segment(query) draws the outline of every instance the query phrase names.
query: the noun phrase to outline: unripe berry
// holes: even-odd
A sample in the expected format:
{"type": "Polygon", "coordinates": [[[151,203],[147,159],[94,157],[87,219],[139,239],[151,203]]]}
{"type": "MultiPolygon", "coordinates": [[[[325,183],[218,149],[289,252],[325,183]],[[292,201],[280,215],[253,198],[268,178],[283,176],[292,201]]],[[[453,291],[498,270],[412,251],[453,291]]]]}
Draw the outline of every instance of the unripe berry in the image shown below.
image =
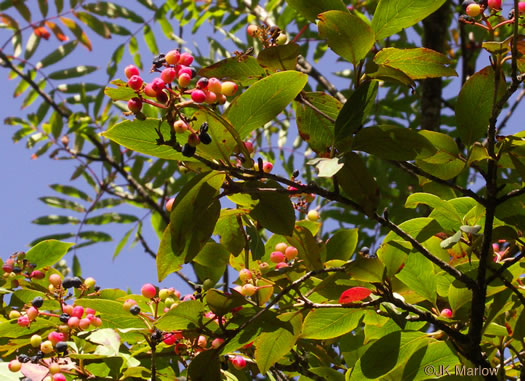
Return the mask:
{"type": "Polygon", "coordinates": [[[171,68],[165,68],[161,73],[161,78],[165,83],[169,83],[173,82],[176,77],[176,73],[175,69],[171,68]]]}
{"type": "Polygon", "coordinates": [[[222,85],[221,81],[214,77],[208,79],[208,90],[213,92],[217,94],[221,94],[222,89],[222,85]]]}
{"type": "Polygon", "coordinates": [[[141,289],[141,293],[144,297],[149,298],[154,298],[156,294],[156,290],[155,286],[149,283],[145,284],[144,284],[141,289]]]}
{"type": "Polygon", "coordinates": [[[182,300],[183,302],[188,301],[196,300],[195,296],[191,294],[187,294],[189,295],[185,295],[182,300]]]}
{"type": "Polygon", "coordinates": [[[288,246],[286,243],[282,242],[275,245],[275,251],[279,251],[280,252],[285,253],[285,251],[288,246]]]}
{"type": "Polygon", "coordinates": [[[157,77],[156,79],[155,77],[151,83],[152,90],[153,89],[157,94],[160,92],[165,88],[165,83],[161,78],[157,77]]]}
{"type": "Polygon", "coordinates": [[[211,346],[211,347],[215,349],[219,347],[225,340],[221,338],[216,338],[212,341],[211,346]]]}
{"type": "Polygon", "coordinates": [[[96,280],[94,279],[95,278],[89,277],[84,280],[84,284],[88,289],[94,287],[96,283],[96,280]]]}
{"type": "Polygon", "coordinates": [[[466,11],[466,9],[470,4],[474,4],[477,2],[473,0],[464,0],[461,5],[463,9],[463,11],[466,11]]]}
{"type": "Polygon", "coordinates": [[[451,310],[447,308],[446,308],[442,310],[441,309],[440,316],[447,318],[452,318],[453,314],[451,310]]]}
{"type": "Polygon", "coordinates": [[[319,220],[320,216],[319,212],[316,210],[310,210],[307,215],[307,219],[311,221],[315,221],[319,220]]]}
{"type": "Polygon", "coordinates": [[[49,366],[48,371],[49,369],[49,373],[53,375],[58,373],[62,370],[61,369],[58,363],[51,363],[49,366]]]}
{"type": "Polygon", "coordinates": [[[174,201],[175,203],[175,198],[172,198],[168,199],[165,206],[166,206],[166,210],[170,213],[173,207],[174,201]]]}
{"type": "Polygon", "coordinates": [[[153,90],[152,84],[147,84],[144,89],[144,92],[147,96],[152,97],[156,97],[157,93],[154,89],[153,90]]]}
{"type": "Polygon", "coordinates": [[[141,111],[142,107],[142,103],[141,99],[137,98],[133,98],[128,101],[128,108],[131,112],[135,114],[141,111]]]}
{"type": "Polygon", "coordinates": [[[198,337],[197,345],[201,348],[205,348],[207,345],[207,339],[206,337],[201,335],[201,336],[198,337]]]}
{"type": "Polygon", "coordinates": [[[270,270],[270,267],[268,263],[266,262],[261,262],[259,265],[259,270],[260,270],[262,274],[264,274],[270,270]]]}
{"type": "Polygon", "coordinates": [[[20,371],[21,367],[22,367],[22,363],[16,359],[9,361],[8,367],[11,372],[16,372],[20,371]]]}
{"type": "Polygon", "coordinates": [[[15,310],[11,310],[9,313],[9,319],[18,319],[21,315],[19,311],[15,310]]]}
{"type": "Polygon", "coordinates": [[[173,297],[177,299],[175,300],[180,300],[181,295],[179,291],[174,289],[173,290],[173,297]]]}
{"type": "Polygon", "coordinates": [[[65,341],[66,339],[66,335],[62,332],[53,331],[48,334],[48,341],[49,341],[55,345],[57,343],[61,341],[65,341]]]}
{"type": "Polygon", "coordinates": [[[53,345],[51,341],[47,340],[41,343],[43,344],[40,345],[40,349],[44,354],[48,354],[54,351],[53,346],[53,345]]]}
{"type": "Polygon", "coordinates": [[[97,317],[95,317],[95,319],[90,323],[96,327],[98,327],[102,326],[102,322],[101,318],[97,317]]]}
{"type": "Polygon", "coordinates": [[[137,304],[137,302],[135,300],[131,299],[127,299],[123,304],[123,308],[125,311],[129,311],[131,307],[137,304]]]}
{"type": "Polygon", "coordinates": [[[182,53],[180,56],[179,63],[182,65],[188,66],[192,64],[193,60],[193,56],[189,53],[182,53]]]}
{"type": "Polygon", "coordinates": [[[251,296],[255,294],[257,290],[257,287],[249,283],[243,285],[240,291],[241,294],[245,296],[251,296]]]}
{"type": "Polygon", "coordinates": [[[202,103],[206,100],[206,96],[204,92],[201,90],[197,90],[199,89],[192,91],[191,96],[192,100],[197,103],[202,103]]]}
{"type": "Polygon", "coordinates": [[[221,105],[225,104],[227,100],[226,96],[224,94],[220,94],[218,95],[217,96],[217,100],[216,102],[221,105]]]}
{"type": "Polygon", "coordinates": [[[90,325],[91,323],[90,319],[86,318],[81,318],[79,322],[79,328],[83,330],[87,329],[90,325]]]}
{"type": "Polygon", "coordinates": [[[271,172],[273,168],[273,164],[269,162],[265,162],[263,165],[263,172],[268,173],[270,173],[271,172]]]}
{"type": "Polygon", "coordinates": [[[132,76],[139,76],[139,72],[138,68],[134,65],[128,65],[124,70],[126,76],[129,80],[132,76]]]}
{"type": "Polygon", "coordinates": [[[165,56],[166,63],[167,63],[170,65],[177,65],[179,62],[181,54],[180,53],[178,50],[170,50],[165,56]]]}
{"type": "Polygon", "coordinates": [[[178,83],[181,88],[187,88],[191,81],[191,76],[186,73],[182,73],[179,77],[178,79],[178,83]]]}
{"type": "Polygon", "coordinates": [[[194,133],[193,133],[188,136],[188,144],[193,147],[195,147],[200,144],[200,139],[198,135],[194,133]]]}
{"type": "Polygon", "coordinates": [[[258,30],[258,26],[256,25],[250,24],[252,25],[248,25],[247,30],[247,34],[252,37],[254,37],[256,34],[258,30]]]}
{"type": "Polygon", "coordinates": [[[137,75],[133,75],[128,81],[128,86],[133,89],[133,90],[138,91],[141,89],[143,82],[142,78],[141,77],[137,75]]]}
{"type": "Polygon", "coordinates": [[[232,360],[231,358],[232,365],[238,370],[245,368],[246,364],[246,363],[245,359],[241,356],[235,356],[232,360]]]}
{"type": "Polygon", "coordinates": [[[217,99],[217,94],[211,91],[205,91],[206,98],[205,101],[206,103],[211,104],[216,103],[217,99]]]}
{"type": "Polygon", "coordinates": [[[62,279],[60,275],[55,273],[56,274],[51,274],[48,279],[49,281],[54,287],[59,288],[62,282],[62,279]]]}
{"type": "Polygon", "coordinates": [[[501,9],[501,0],[488,0],[488,7],[491,9],[495,9],[497,10],[501,9]]]}
{"type": "Polygon", "coordinates": [[[37,348],[35,347],[39,347],[42,342],[42,339],[40,335],[35,334],[31,336],[30,341],[31,346],[37,348]]]}
{"type": "Polygon", "coordinates": [[[188,125],[182,120],[177,120],[173,125],[173,127],[176,133],[183,133],[188,129],[188,125]]]}
{"type": "Polygon", "coordinates": [[[287,38],[286,34],[282,33],[281,32],[275,40],[275,43],[278,45],[283,45],[287,42],[288,38],[287,38]]]}
{"type": "Polygon", "coordinates": [[[71,316],[72,316],[73,308],[73,307],[74,306],[65,304],[62,306],[62,310],[64,314],[65,313],[71,316]]]}
{"type": "Polygon", "coordinates": [[[80,319],[78,317],[74,316],[69,318],[67,323],[68,325],[71,329],[76,328],[79,326],[80,319]]]}
{"type": "Polygon", "coordinates": [[[288,267],[288,264],[285,262],[279,262],[281,263],[277,263],[275,267],[276,269],[285,268],[283,267],[288,267]]]}
{"type": "Polygon", "coordinates": [[[282,252],[278,251],[274,251],[276,252],[272,252],[270,256],[270,260],[274,263],[280,263],[285,261],[285,256],[282,252]]]}
{"type": "Polygon", "coordinates": [[[39,313],[38,309],[34,307],[31,307],[26,310],[27,318],[31,321],[35,320],[35,319],[39,314],[39,313]]]}
{"type": "Polygon", "coordinates": [[[466,10],[466,14],[471,17],[476,17],[480,15],[481,13],[481,8],[479,4],[471,4],[467,6],[466,10]]]}
{"type": "Polygon", "coordinates": [[[169,289],[164,288],[160,290],[159,291],[159,296],[160,300],[165,300],[169,297],[170,293],[169,289]]]}
{"type": "Polygon", "coordinates": [[[237,84],[233,82],[229,81],[226,81],[222,83],[221,88],[221,93],[225,95],[226,96],[231,96],[235,94],[238,88],[237,84]]]}
{"type": "Polygon", "coordinates": [[[289,261],[294,259],[297,257],[298,253],[298,249],[292,246],[288,246],[290,247],[287,247],[284,254],[289,261]]]}
{"type": "Polygon", "coordinates": [[[313,202],[315,199],[315,194],[309,193],[311,194],[305,194],[304,197],[305,201],[309,203],[313,202]]]}
{"type": "Polygon", "coordinates": [[[253,278],[253,276],[250,270],[245,268],[241,270],[240,269],[239,276],[240,280],[245,283],[248,280],[253,278]]]}

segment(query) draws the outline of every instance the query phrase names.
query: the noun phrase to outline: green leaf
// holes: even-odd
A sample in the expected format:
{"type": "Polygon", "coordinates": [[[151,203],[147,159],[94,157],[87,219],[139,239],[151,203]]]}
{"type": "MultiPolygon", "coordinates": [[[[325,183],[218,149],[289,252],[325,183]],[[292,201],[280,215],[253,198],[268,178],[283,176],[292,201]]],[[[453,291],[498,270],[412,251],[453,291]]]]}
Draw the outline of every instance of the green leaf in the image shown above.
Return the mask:
{"type": "Polygon", "coordinates": [[[28,60],[32,57],[39,45],[42,39],[37,36],[33,33],[32,33],[29,38],[26,45],[24,53],[24,59],[28,60]]]}
{"type": "Polygon", "coordinates": [[[456,287],[453,282],[448,287],[447,295],[450,306],[453,312],[457,311],[461,307],[466,304],[470,304],[472,297],[472,293],[468,288],[464,287],[456,287]]]}
{"type": "Polygon", "coordinates": [[[337,259],[347,261],[351,258],[357,246],[358,238],[358,229],[356,228],[354,229],[347,229],[341,230],[335,233],[328,241],[326,245],[326,261],[337,259]]]}
{"type": "Polygon", "coordinates": [[[140,16],[134,12],[127,8],[110,2],[100,1],[95,2],[97,3],[91,3],[83,4],[83,8],[88,10],[93,13],[103,16],[113,18],[123,18],[132,21],[136,23],[144,23],[145,20],[140,16]]]}
{"type": "Polygon", "coordinates": [[[354,261],[348,266],[346,271],[350,276],[353,279],[366,282],[383,282],[383,275],[385,267],[379,259],[380,258],[365,258],[360,255],[357,255],[354,261]]]}
{"type": "Polygon", "coordinates": [[[81,65],[72,68],[60,70],[49,74],[48,77],[55,80],[64,79],[68,79],[83,76],[91,73],[97,70],[99,68],[95,66],[87,66],[81,65]]]}
{"type": "Polygon", "coordinates": [[[335,124],[335,134],[334,143],[340,150],[350,146],[348,140],[352,135],[362,127],[366,119],[371,112],[374,105],[378,89],[378,81],[366,81],[360,85],[352,94],[338,114],[335,124]]]}
{"type": "Polygon", "coordinates": [[[299,53],[299,46],[295,43],[288,43],[290,44],[274,46],[264,49],[260,52],[257,58],[257,62],[261,67],[273,70],[294,70],[297,64],[297,60],[299,53]]]}
{"type": "Polygon", "coordinates": [[[437,289],[435,276],[433,270],[433,263],[418,253],[409,255],[401,272],[395,276],[412,290],[429,301],[435,306],[437,294],[436,287],[437,289]]]}
{"type": "Polygon", "coordinates": [[[457,145],[453,138],[445,134],[432,131],[419,131],[418,133],[429,140],[437,151],[432,156],[421,159],[417,159],[416,163],[418,167],[431,174],[439,178],[446,180],[456,177],[465,167],[465,162],[459,158],[459,150],[457,145]]]}
{"type": "Polygon", "coordinates": [[[90,196],[85,193],[82,191],[72,186],[63,185],[59,184],[53,184],[49,186],[54,190],[63,194],[67,195],[71,197],[75,197],[89,202],[93,201],[90,196]]]}
{"type": "Polygon", "coordinates": [[[303,260],[306,267],[310,270],[319,270],[323,268],[323,264],[321,260],[321,249],[318,243],[310,231],[305,227],[299,225],[295,227],[292,237],[287,237],[288,243],[298,249],[298,257],[303,260]]]}
{"type": "Polygon", "coordinates": [[[423,346],[415,352],[413,354],[407,362],[403,370],[402,380],[414,380],[412,381],[426,380],[429,378],[428,371],[429,367],[438,371],[440,370],[449,369],[452,371],[462,362],[456,353],[456,350],[452,349],[450,344],[444,341],[431,341],[427,346],[423,346]]]}
{"type": "Polygon", "coordinates": [[[307,142],[311,149],[318,153],[326,153],[332,145],[334,141],[334,121],[342,108],[342,104],[335,98],[323,92],[304,92],[300,97],[304,100],[294,102],[297,116],[297,124],[301,138],[307,142]],[[316,111],[309,105],[312,105],[321,112],[316,111]]]}
{"type": "Polygon", "coordinates": [[[360,358],[356,363],[351,375],[347,380],[352,381],[356,380],[381,379],[399,367],[405,364],[407,359],[417,350],[429,342],[425,332],[409,332],[396,331],[382,337],[373,343],[360,358]]]}
{"type": "Polygon", "coordinates": [[[440,247],[444,249],[449,249],[451,248],[457,243],[461,240],[462,234],[461,230],[458,230],[455,234],[442,241],[440,244],[440,247]]]}
{"type": "Polygon", "coordinates": [[[310,311],[304,320],[301,338],[306,339],[323,340],[335,338],[343,335],[354,330],[358,325],[363,315],[363,311],[349,308],[323,308],[310,311]]]}
{"type": "MultiPolygon", "coordinates": [[[[137,97],[137,93],[132,89],[128,87],[124,86],[120,86],[116,88],[109,87],[105,87],[104,92],[104,94],[108,96],[114,101],[127,101],[131,99],[132,98],[137,97]]],[[[139,121],[136,118],[135,121],[139,121]]],[[[121,123],[127,123],[125,122],[127,121],[123,122],[121,123]]]]}
{"type": "Polygon", "coordinates": [[[118,244],[114,251],[112,259],[114,260],[120,253],[126,244],[132,232],[135,230],[135,226],[128,231],[126,233],[118,244]]]}
{"type": "Polygon", "coordinates": [[[67,18],[62,16],[60,19],[65,26],[69,29],[82,45],[84,45],[90,52],[92,49],[92,45],[87,35],[82,29],[73,19],[67,18]]]}
{"type": "Polygon", "coordinates": [[[249,212],[248,210],[242,209],[223,209],[215,228],[214,233],[215,234],[220,236],[220,242],[235,256],[241,253],[247,243],[244,235],[241,230],[243,228],[239,222],[239,217],[249,212]]]}
{"type": "Polygon", "coordinates": [[[105,23],[101,21],[90,13],[76,11],[74,15],[78,18],[92,30],[99,35],[106,39],[111,38],[111,34],[109,26],[105,23]]]}
{"type": "Polygon", "coordinates": [[[445,0],[436,0],[432,1],[422,0],[380,0],[373,17],[372,22],[372,27],[375,32],[377,40],[381,40],[415,24],[433,13],[445,3],[445,0]]]}
{"type": "MultiPolygon", "coordinates": [[[[252,196],[259,201],[250,213],[251,217],[256,220],[265,228],[274,233],[288,236],[292,235],[295,222],[295,212],[289,197],[286,193],[272,192],[264,192],[264,191],[252,196]]],[[[259,182],[246,184],[249,186],[260,188],[282,188],[279,184],[273,181],[269,181],[265,183],[259,182]]]]}
{"type": "Polygon", "coordinates": [[[223,245],[212,242],[208,242],[194,259],[193,262],[195,272],[201,282],[209,278],[214,284],[220,280],[224,273],[228,264],[230,253],[223,245]]]}
{"type": "Polygon", "coordinates": [[[299,12],[310,21],[314,22],[319,14],[326,11],[335,10],[344,11],[348,12],[344,3],[340,0],[286,0],[289,6],[293,8],[299,12]]]}
{"type": "Polygon", "coordinates": [[[394,82],[395,83],[399,83],[409,87],[415,90],[416,85],[414,81],[404,73],[400,70],[396,69],[386,66],[382,65],[376,66],[375,65],[372,67],[378,67],[376,71],[371,73],[367,73],[367,76],[372,79],[394,82]]]}
{"type": "Polygon", "coordinates": [[[462,219],[452,205],[435,195],[427,193],[412,193],[407,199],[405,203],[405,208],[415,208],[421,204],[426,205],[433,209],[433,211],[430,217],[433,217],[444,229],[456,231],[462,224],[462,219]]]}
{"type": "Polygon", "coordinates": [[[358,17],[351,14],[346,10],[342,11],[335,10],[322,13],[317,17],[321,20],[318,22],[319,33],[322,38],[326,39],[329,47],[336,53],[350,62],[356,65],[366,56],[372,47],[375,41],[374,33],[369,24],[358,17]]]}
{"type": "MultiPolygon", "coordinates": [[[[471,76],[464,84],[458,96],[455,113],[458,133],[463,143],[469,146],[487,134],[494,99],[495,83],[495,74],[492,67],[488,66],[471,76]]],[[[499,99],[505,91],[506,87],[505,81],[503,74],[498,81],[498,87],[497,91],[499,99]]]]}
{"type": "Polygon", "coordinates": [[[313,165],[317,170],[319,177],[327,177],[329,178],[333,176],[344,166],[344,162],[341,157],[336,157],[332,158],[316,158],[312,159],[307,162],[308,165],[313,165]]]}
{"type": "Polygon", "coordinates": [[[56,197],[40,197],[39,200],[40,200],[48,205],[52,207],[67,209],[73,210],[77,212],[85,212],[85,208],[82,205],[72,201],[56,197]]]}
{"type": "Polygon", "coordinates": [[[156,55],[159,54],[159,50],[157,46],[156,40],[152,30],[150,26],[146,24],[144,27],[144,39],[148,47],[152,54],[156,55]]]}
{"type": "Polygon", "coordinates": [[[108,213],[88,218],[84,222],[84,224],[91,224],[100,225],[110,223],[128,223],[135,222],[139,219],[136,216],[127,214],[115,213],[108,213]]]}
{"type": "Polygon", "coordinates": [[[200,353],[193,359],[189,365],[188,370],[188,374],[192,381],[218,381],[222,380],[221,373],[221,364],[216,350],[210,349],[212,350],[207,350],[200,353]]]}
{"type": "Polygon", "coordinates": [[[239,307],[247,303],[242,295],[236,292],[229,294],[223,292],[215,289],[209,289],[206,294],[206,302],[210,309],[217,315],[222,316],[232,311],[232,309],[239,307]]]}
{"type": "Polygon", "coordinates": [[[401,161],[412,160],[416,158],[425,158],[433,155],[436,151],[434,147],[425,137],[410,129],[402,127],[386,125],[378,126],[361,129],[355,136],[352,147],[353,150],[362,151],[379,156],[383,159],[401,161]]]}
{"type": "Polygon", "coordinates": [[[377,64],[393,68],[401,71],[413,80],[449,76],[457,76],[456,71],[451,67],[452,63],[446,56],[430,49],[424,48],[404,49],[386,48],[379,51],[375,56],[373,61],[377,64]]]}
{"type": "Polygon", "coordinates": [[[204,310],[204,306],[200,301],[194,300],[183,302],[171,309],[160,317],[155,324],[156,328],[161,330],[170,331],[177,330],[194,329],[200,326],[204,310]]]}
{"type": "Polygon", "coordinates": [[[273,74],[259,81],[252,85],[232,102],[229,107],[226,115],[228,119],[238,132],[241,138],[244,139],[254,130],[261,127],[274,118],[285,109],[288,104],[296,97],[306,84],[307,80],[307,75],[294,71],[285,71],[273,74]]]}
{"type": "Polygon", "coordinates": [[[278,319],[286,324],[286,326],[277,328],[274,332],[263,332],[255,341],[255,359],[260,372],[264,374],[278,361],[291,351],[301,333],[302,315],[296,311],[278,315],[278,319]]]}
{"type": "Polygon", "coordinates": [[[47,240],[39,243],[31,248],[26,254],[26,258],[30,263],[34,263],[36,265],[35,269],[40,269],[46,266],[51,266],[58,262],[68,251],[70,247],[74,246],[74,243],[63,242],[55,240],[47,240]]]}
{"type": "Polygon", "coordinates": [[[80,220],[74,217],[69,216],[49,215],[48,216],[44,216],[37,218],[32,221],[33,224],[44,225],[69,224],[76,224],[80,223],[80,220]]]}
{"type": "Polygon", "coordinates": [[[82,273],[81,268],[80,262],[77,255],[76,254],[73,256],[72,271],[73,275],[77,277],[80,277],[82,273]]]}
{"type": "Polygon", "coordinates": [[[76,41],[72,41],[60,46],[54,51],[45,57],[34,66],[38,69],[41,69],[45,67],[49,66],[59,61],[71,53],[79,43],[76,41]]]}
{"type": "Polygon", "coordinates": [[[219,79],[230,79],[244,86],[250,85],[256,82],[265,76],[265,71],[257,62],[257,60],[253,57],[249,56],[241,60],[235,57],[230,57],[199,70],[199,76],[208,78],[215,77],[219,79]]]}
{"type": "Polygon", "coordinates": [[[345,163],[343,168],[336,175],[338,182],[346,194],[352,199],[364,208],[367,213],[373,213],[377,207],[379,202],[379,189],[375,180],[369,172],[360,156],[352,152],[345,155],[345,163]]]}

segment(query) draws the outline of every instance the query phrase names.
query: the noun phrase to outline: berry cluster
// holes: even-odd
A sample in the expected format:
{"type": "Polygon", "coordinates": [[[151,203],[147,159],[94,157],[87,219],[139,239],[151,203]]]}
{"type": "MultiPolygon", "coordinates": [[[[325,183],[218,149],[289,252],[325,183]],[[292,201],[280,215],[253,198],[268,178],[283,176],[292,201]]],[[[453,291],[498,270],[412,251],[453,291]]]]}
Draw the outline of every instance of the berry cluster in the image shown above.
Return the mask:
{"type": "MultiPolygon", "coordinates": [[[[171,109],[186,96],[190,96],[192,101],[196,103],[206,103],[212,105],[225,103],[228,96],[233,96],[238,88],[237,83],[230,81],[222,82],[215,77],[209,78],[203,77],[196,81],[195,86],[191,87],[191,83],[197,74],[196,68],[192,67],[193,57],[190,53],[181,53],[177,50],[172,50],[165,54],[161,54],[154,59],[151,71],[161,73],[149,83],[145,83],[139,72],[138,68],[134,65],[130,65],[125,68],[125,74],[128,79],[127,86],[137,92],[137,97],[131,98],[128,102],[128,109],[139,119],[146,118],[141,112],[144,102],[163,109],[171,109]],[[149,99],[154,97],[156,102],[149,99]]],[[[203,123],[198,131],[193,129],[188,118],[175,109],[175,113],[167,112],[166,119],[176,134],[190,132],[187,142],[182,149],[183,156],[192,157],[196,150],[196,146],[201,143],[206,144],[211,143],[211,138],[208,132],[208,123],[203,123]]]]}
{"type": "MultiPolygon", "coordinates": [[[[481,0],[477,1],[471,0],[465,0],[462,4],[463,9],[469,17],[475,18],[483,14],[483,12],[487,9],[491,11],[497,12],[501,10],[502,0],[481,0]]],[[[518,9],[520,15],[525,11],[525,2],[518,2],[518,9]]]]}
{"type": "Polygon", "coordinates": [[[294,246],[290,246],[283,242],[280,242],[275,247],[275,251],[271,252],[270,259],[271,261],[276,264],[276,269],[277,269],[289,266],[289,262],[293,261],[298,255],[298,250],[294,246]]]}

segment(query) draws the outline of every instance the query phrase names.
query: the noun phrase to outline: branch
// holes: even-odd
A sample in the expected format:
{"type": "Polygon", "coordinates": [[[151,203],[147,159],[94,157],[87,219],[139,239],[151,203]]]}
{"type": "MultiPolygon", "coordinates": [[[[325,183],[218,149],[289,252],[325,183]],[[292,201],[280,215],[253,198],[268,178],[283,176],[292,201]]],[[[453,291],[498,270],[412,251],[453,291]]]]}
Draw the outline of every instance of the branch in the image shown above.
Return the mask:
{"type": "Polygon", "coordinates": [[[30,77],[26,75],[22,72],[13,64],[8,56],[0,49],[0,57],[2,60],[4,66],[9,68],[13,71],[31,86],[44,100],[64,118],[68,118],[69,114],[69,110],[64,110],[52,99],[50,95],[43,91],[30,77]]]}
{"type": "Polygon", "coordinates": [[[498,205],[512,198],[520,196],[524,194],[525,194],[525,187],[524,187],[520,189],[516,189],[511,191],[505,195],[501,197],[496,200],[496,204],[498,205]]]}

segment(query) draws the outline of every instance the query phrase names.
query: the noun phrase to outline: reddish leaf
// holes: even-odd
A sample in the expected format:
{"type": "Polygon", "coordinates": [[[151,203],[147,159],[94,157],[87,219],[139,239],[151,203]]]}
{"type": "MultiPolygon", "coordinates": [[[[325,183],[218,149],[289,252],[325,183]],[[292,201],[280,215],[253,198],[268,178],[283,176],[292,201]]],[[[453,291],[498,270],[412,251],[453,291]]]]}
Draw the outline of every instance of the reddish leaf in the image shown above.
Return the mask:
{"type": "Polygon", "coordinates": [[[62,30],[57,24],[50,21],[45,21],[46,25],[51,29],[56,37],[59,41],[66,41],[69,39],[64,33],[62,30]]]}
{"type": "Polygon", "coordinates": [[[363,287],[354,287],[347,290],[342,293],[339,299],[339,303],[344,304],[351,303],[357,301],[363,300],[371,294],[371,290],[367,288],[363,287]]]}

